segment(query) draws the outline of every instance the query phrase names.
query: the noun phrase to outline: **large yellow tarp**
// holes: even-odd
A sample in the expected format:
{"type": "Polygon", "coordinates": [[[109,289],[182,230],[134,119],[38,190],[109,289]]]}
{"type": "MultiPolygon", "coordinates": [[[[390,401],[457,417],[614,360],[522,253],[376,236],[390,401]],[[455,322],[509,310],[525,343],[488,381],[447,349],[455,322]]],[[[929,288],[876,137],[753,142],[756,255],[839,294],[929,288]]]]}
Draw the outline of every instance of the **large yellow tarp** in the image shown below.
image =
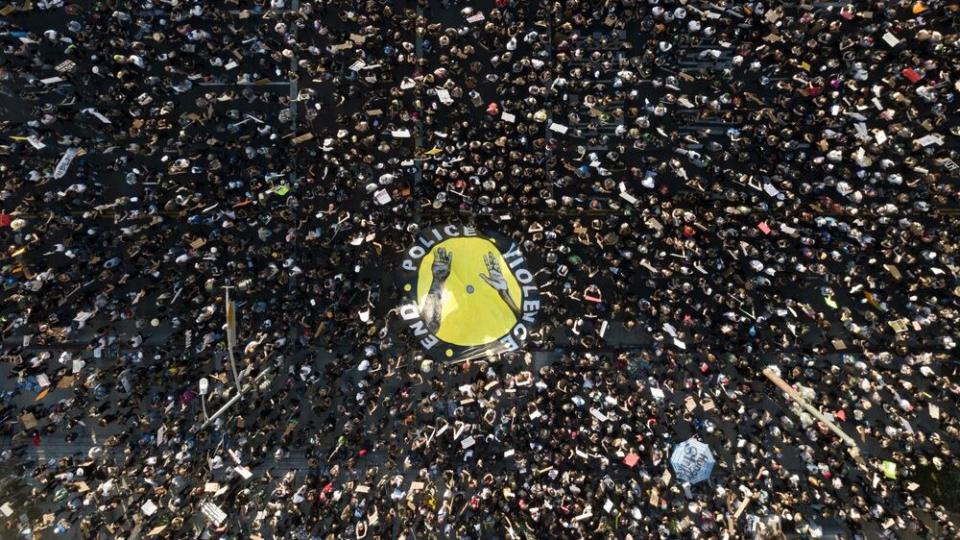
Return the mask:
{"type": "Polygon", "coordinates": [[[479,275],[489,273],[484,258],[487,254],[493,254],[507,283],[510,296],[517,306],[522,305],[523,300],[521,287],[498,248],[488,239],[477,237],[458,237],[448,239],[433,246],[421,261],[418,271],[417,290],[418,306],[422,309],[433,280],[432,266],[438,249],[442,248],[451,254],[451,265],[450,274],[444,284],[442,296],[441,324],[435,335],[445,342],[462,346],[479,346],[494,342],[508,333],[517,321],[517,317],[496,290],[479,275]]]}

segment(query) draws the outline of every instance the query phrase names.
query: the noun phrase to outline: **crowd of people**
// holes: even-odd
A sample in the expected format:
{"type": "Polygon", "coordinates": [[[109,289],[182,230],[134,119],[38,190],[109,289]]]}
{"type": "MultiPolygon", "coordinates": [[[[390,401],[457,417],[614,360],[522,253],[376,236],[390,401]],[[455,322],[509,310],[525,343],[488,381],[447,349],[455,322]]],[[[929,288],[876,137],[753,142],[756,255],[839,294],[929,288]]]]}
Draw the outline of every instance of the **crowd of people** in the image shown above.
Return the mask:
{"type": "Polygon", "coordinates": [[[24,538],[594,538],[956,538],[956,492],[948,489],[960,450],[956,341],[959,322],[960,4],[953,0],[746,2],[690,0],[417,0],[100,0],[33,0],[0,7],[0,330],[2,337],[0,536],[24,538]],[[535,271],[543,309],[521,350],[486,356],[432,360],[401,321],[395,268],[419,232],[446,223],[488,230],[515,241],[535,271]],[[676,445],[692,439],[708,445],[716,462],[708,481],[682,482],[670,462],[676,445]],[[236,303],[236,374],[227,354],[226,294],[236,303]],[[816,412],[774,385],[770,367],[816,412]]]}

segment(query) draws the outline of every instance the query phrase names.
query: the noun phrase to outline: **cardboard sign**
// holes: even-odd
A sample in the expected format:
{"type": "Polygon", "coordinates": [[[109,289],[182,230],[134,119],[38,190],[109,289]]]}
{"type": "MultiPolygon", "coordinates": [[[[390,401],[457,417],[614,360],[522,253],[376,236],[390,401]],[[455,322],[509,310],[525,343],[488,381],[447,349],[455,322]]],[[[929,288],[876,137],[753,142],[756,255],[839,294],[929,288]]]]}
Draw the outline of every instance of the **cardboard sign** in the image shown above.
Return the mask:
{"type": "Polygon", "coordinates": [[[28,412],[20,417],[21,422],[24,426],[25,429],[30,430],[34,429],[38,424],[37,420],[33,414],[28,412]]]}
{"type": "Polygon", "coordinates": [[[898,319],[900,320],[889,321],[888,324],[896,333],[903,333],[908,331],[907,320],[905,319],[898,319]]]}
{"type": "Polygon", "coordinates": [[[293,138],[291,141],[294,144],[300,144],[311,140],[315,137],[311,131],[302,135],[293,138]]]}

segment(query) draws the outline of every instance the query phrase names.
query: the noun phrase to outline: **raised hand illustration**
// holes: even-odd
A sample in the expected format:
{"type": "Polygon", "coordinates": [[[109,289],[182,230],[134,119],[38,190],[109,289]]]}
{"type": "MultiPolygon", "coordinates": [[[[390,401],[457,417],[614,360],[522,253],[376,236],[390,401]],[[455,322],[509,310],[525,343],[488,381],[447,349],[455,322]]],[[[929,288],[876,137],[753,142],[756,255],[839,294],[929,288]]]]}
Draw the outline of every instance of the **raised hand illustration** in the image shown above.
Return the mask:
{"type": "Polygon", "coordinates": [[[453,253],[443,248],[438,248],[431,266],[432,278],[431,285],[421,308],[421,317],[424,321],[429,331],[435,334],[439,330],[442,320],[442,301],[444,285],[451,272],[453,253]]]}
{"type": "Polygon", "coordinates": [[[499,293],[508,292],[508,284],[500,269],[499,262],[492,252],[488,252],[483,258],[489,276],[480,272],[479,277],[492,287],[499,293]]]}
{"type": "Polygon", "coordinates": [[[499,261],[492,252],[488,252],[483,258],[487,270],[487,274],[479,273],[479,277],[494,289],[515,314],[519,317],[521,312],[519,308],[509,294],[509,290],[508,283],[500,268],[499,261]]]}
{"type": "Polygon", "coordinates": [[[442,283],[449,277],[452,263],[452,253],[443,248],[438,248],[431,268],[434,282],[439,281],[442,283]]]}

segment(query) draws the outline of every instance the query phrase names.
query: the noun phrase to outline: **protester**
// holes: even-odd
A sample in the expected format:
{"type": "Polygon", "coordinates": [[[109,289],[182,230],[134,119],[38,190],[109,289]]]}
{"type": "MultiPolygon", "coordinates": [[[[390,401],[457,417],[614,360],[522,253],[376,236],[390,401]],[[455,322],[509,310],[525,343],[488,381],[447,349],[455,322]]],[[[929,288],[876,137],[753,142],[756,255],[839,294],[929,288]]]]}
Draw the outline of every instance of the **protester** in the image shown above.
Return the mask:
{"type": "MultiPolygon", "coordinates": [[[[960,290],[957,237],[960,64],[959,4],[950,0],[764,3],[689,0],[412,2],[398,0],[73,3],[51,0],[0,7],[0,225],[3,359],[0,515],[3,537],[140,538],[513,538],[956,537],[956,498],[945,492],[960,453],[956,348],[960,290]],[[438,358],[404,322],[401,261],[422,232],[450,225],[500,235],[525,253],[542,305],[528,336],[515,351],[438,358]],[[236,312],[236,348],[228,354],[227,294],[236,312]]],[[[520,319],[527,310],[501,275],[512,270],[490,253],[484,279],[520,319]]],[[[430,317],[447,313],[438,297],[430,317]]]]}

